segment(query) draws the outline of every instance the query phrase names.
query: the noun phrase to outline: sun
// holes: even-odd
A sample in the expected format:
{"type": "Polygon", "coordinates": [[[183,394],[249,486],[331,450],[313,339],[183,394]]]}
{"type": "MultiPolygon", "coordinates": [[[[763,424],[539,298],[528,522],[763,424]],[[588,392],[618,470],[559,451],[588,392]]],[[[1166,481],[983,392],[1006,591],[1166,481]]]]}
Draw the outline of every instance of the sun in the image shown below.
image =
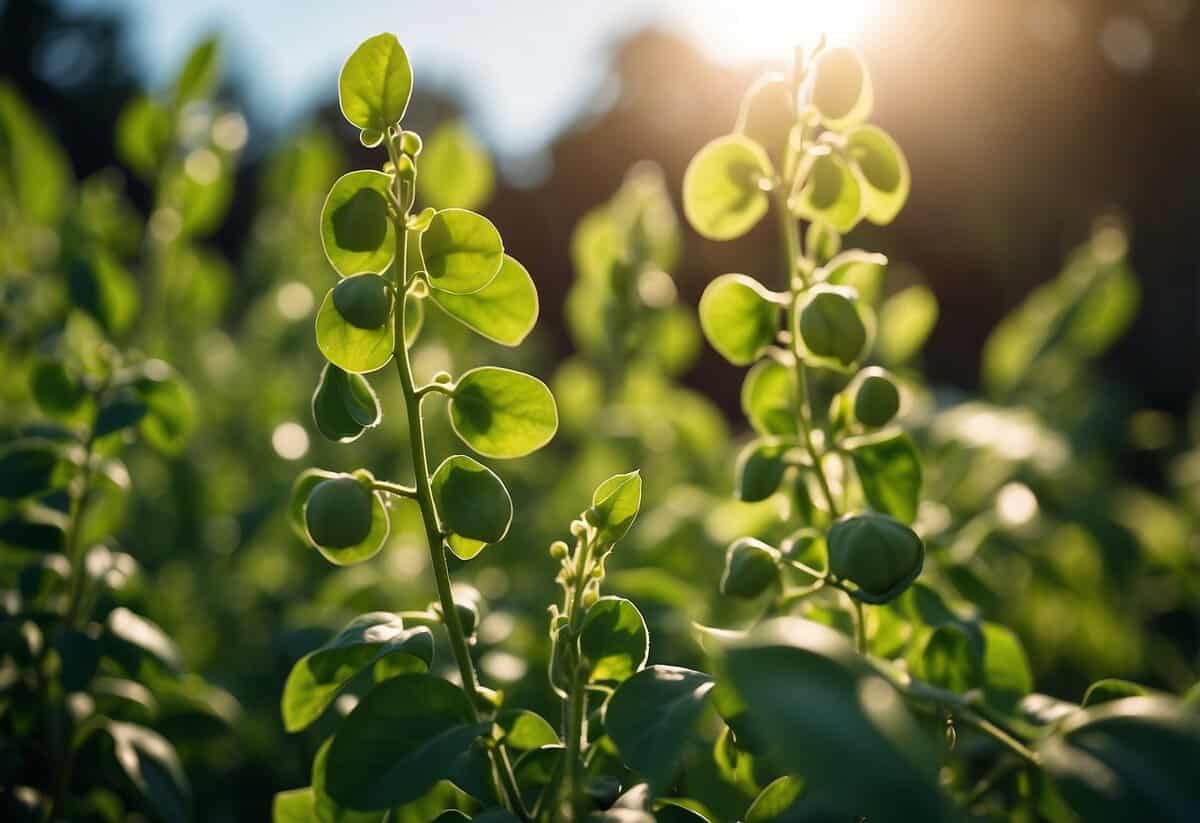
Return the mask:
{"type": "Polygon", "coordinates": [[[786,58],[795,46],[813,44],[822,33],[831,44],[850,44],[856,42],[876,23],[885,5],[881,0],[703,0],[685,5],[692,12],[684,21],[686,25],[697,29],[697,36],[722,60],[735,61],[786,58]]]}

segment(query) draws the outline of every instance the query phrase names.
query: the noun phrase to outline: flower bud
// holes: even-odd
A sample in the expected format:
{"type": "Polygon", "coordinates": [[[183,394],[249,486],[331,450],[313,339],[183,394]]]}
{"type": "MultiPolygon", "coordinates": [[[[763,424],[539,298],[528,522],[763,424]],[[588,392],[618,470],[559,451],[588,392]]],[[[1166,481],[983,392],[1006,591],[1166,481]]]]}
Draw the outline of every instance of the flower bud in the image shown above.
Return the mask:
{"type": "Polygon", "coordinates": [[[866,369],[858,384],[854,397],[854,416],[863,425],[871,427],[882,427],[893,419],[899,410],[900,396],[896,385],[884,370],[877,368],[866,369]]]}
{"type": "Polygon", "coordinates": [[[584,608],[589,608],[597,602],[599,598],[599,593],[596,587],[592,586],[588,586],[584,591],[581,597],[581,603],[584,608]]]}
{"type": "Polygon", "coordinates": [[[377,274],[361,274],[342,279],[333,289],[333,303],[339,315],[354,327],[365,329],[378,329],[386,324],[391,314],[393,303],[391,288],[386,279],[377,274]]]}
{"type": "Polygon", "coordinates": [[[873,512],[846,516],[833,525],[827,537],[830,570],[837,578],[851,582],[857,587],[854,596],[868,603],[886,603],[901,594],[919,574],[923,565],[924,549],[921,538],[906,525],[889,516],[873,512]]]}
{"type": "Polygon", "coordinates": [[[423,146],[422,140],[417,132],[408,131],[404,131],[401,136],[400,144],[401,150],[405,155],[414,158],[420,154],[423,146]]]}
{"type": "Polygon", "coordinates": [[[372,526],[372,494],[368,487],[352,476],[345,475],[325,480],[316,485],[309,494],[305,507],[305,523],[309,536],[315,544],[324,548],[346,548],[363,542],[369,534],[372,526]]]}
{"type": "Polygon", "coordinates": [[[552,543],[549,548],[550,557],[560,560],[566,558],[569,550],[569,548],[565,542],[559,540],[552,543]]]}
{"type": "Polygon", "coordinates": [[[752,538],[742,538],[730,545],[727,552],[725,569],[720,584],[720,589],[723,595],[740,598],[752,598],[757,597],[778,581],[780,554],[776,549],[752,538]]]}
{"type": "Polygon", "coordinates": [[[448,372],[444,371],[440,371],[434,374],[432,379],[433,383],[444,385],[452,382],[452,375],[448,372]]]}

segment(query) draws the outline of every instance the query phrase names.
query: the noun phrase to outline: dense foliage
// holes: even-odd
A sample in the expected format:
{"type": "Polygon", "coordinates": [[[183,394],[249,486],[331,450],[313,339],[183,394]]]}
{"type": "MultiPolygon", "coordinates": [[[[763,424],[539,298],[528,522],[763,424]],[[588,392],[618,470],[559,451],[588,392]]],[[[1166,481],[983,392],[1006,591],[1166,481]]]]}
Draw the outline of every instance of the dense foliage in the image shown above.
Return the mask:
{"type": "MultiPolygon", "coordinates": [[[[740,241],[771,214],[781,246],[778,270],[718,275],[693,310],[677,298],[683,228],[660,170],[641,164],[575,228],[566,315],[577,353],[555,365],[535,329],[540,307],[535,281],[482,213],[495,183],[489,157],[461,122],[445,122],[425,138],[404,127],[414,70],[395,35],[365,40],[346,61],[337,83],[341,112],[382,163],[346,173],[328,134],[299,132],[277,149],[262,181],[248,248],[231,264],[205,244],[226,218],[247,123],[214,97],[221,57],[216,41],[201,42],[162,93],[136,98],[122,114],[114,140],[127,169],[149,195],[144,217],[114,169],[81,181],[27,103],[0,84],[0,427],[0,814],[11,820],[541,821],[1194,820],[1200,812],[1200,700],[1194,632],[1200,581],[1194,534],[1200,515],[1200,436],[1166,468],[1171,498],[1128,483],[1115,467],[1109,434],[1127,420],[1090,364],[1128,328],[1139,299],[1120,223],[1102,220],[1062,269],[994,330],[982,355],[984,395],[968,398],[926,384],[919,362],[939,304],[920,281],[891,282],[885,255],[844,246],[861,223],[887,227],[904,207],[912,179],[901,147],[874,124],[871,74],[856,51],[820,46],[748,90],[733,130],[702,147],[686,171],[681,194],[686,223],[707,240],[740,241]],[[701,393],[680,384],[703,342],[745,372],[736,431],[701,393]]],[[[1163,421],[1143,414],[1129,424],[1149,440],[1163,421]]]]}

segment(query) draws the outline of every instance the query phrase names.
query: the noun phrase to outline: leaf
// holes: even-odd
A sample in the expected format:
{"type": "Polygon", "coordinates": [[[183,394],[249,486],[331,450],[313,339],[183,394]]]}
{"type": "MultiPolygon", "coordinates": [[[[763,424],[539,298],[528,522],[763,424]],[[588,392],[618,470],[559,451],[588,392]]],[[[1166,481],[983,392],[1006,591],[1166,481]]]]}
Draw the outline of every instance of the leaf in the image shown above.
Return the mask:
{"type": "Polygon", "coordinates": [[[16,440],[0,448],[0,498],[15,500],[41,494],[52,488],[60,461],[59,448],[48,440],[16,440]]]}
{"type": "Polygon", "coordinates": [[[71,196],[71,167],[63,150],[10,83],[6,78],[0,81],[0,133],[5,134],[0,146],[0,175],[6,176],[12,189],[12,198],[25,217],[40,224],[53,225],[74,200],[71,196]]]}
{"type": "Polygon", "coordinates": [[[365,811],[382,810],[420,798],[440,780],[447,778],[456,758],[465,751],[474,739],[489,730],[490,724],[477,722],[467,695],[457,686],[428,674],[409,674],[386,680],[370,691],[343,722],[330,747],[325,785],[329,795],[346,808],[365,811]]]}
{"type": "Polygon", "coordinates": [[[701,672],[673,666],[653,666],[640,672],[621,684],[610,699],[605,717],[605,729],[616,744],[624,761],[634,770],[646,777],[658,792],[666,787],[676,773],[695,724],[713,687],[713,678],[701,672]]]}
{"type": "Polygon", "coordinates": [[[864,61],[857,51],[844,47],[830,49],[819,55],[812,70],[813,75],[811,100],[827,126],[835,130],[841,130],[847,126],[865,120],[870,114],[874,103],[872,83],[864,61]]]}
{"type": "Polygon", "coordinates": [[[369,427],[377,426],[380,421],[382,414],[378,399],[369,382],[363,376],[346,372],[331,363],[326,363],[311,402],[313,418],[320,432],[327,438],[335,442],[344,443],[354,441],[369,427]]]}
{"type": "Polygon", "coordinates": [[[512,708],[499,711],[496,716],[493,734],[495,741],[515,751],[530,751],[541,747],[560,744],[558,734],[548,721],[533,711],[512,708]]]}
{"type": "Polygon", "coordinates": [[[751,140],[739,135],[728,135],[711,141],[694,156],[688,166],[683,179],[683,204],[686,217],[699,234],[713,240],[729,240],[745,234],[766,214],[770,200],[761,185],[763,179],[770,179],[774,174],[770,160],[763,148],[751,140]]]}
{"type": "Polygon", "coordinates": [[[329,793],[327,787],[329,768],[329,754],[334,738],[328,738],[318,749],[313,759],[311,771],[312,788],[316,818],[323,823],[384,823],[386,813],[378,810],[362,811],[350,808],[334,799],[329,793]]]}
{"type": "Polygon", "coordinates": [[[587,516],[588,521],[598,529],[601,542],[611,544],[622,538],[630,529],[640,510],[642,494],[642,480],[638,469],[628,473],[615,475],[609,478],[598,486],[593,493],[592,504],[587,516]]]}
{"type": "Polygon", "coordinates": [[[796,378],[794,369],[773,359],[764,359],[752,367],[744,380],[740,396],[742,409],[754,430],[761,434],[781,436],[795,435],[799,432],[796,415],[796,378]]]}
{"type": "Polygon", "coordinates": [[[1005,712],[1013,712],[1021,700],[1033,690],[1034,685],[1032,672],[1021,642],[1015,633],[1005,627],[992,623],[983,623],[983,642],[984,692],[989,704],[1005,712]]]}
{"type": "Polygon", "coordinates": [[[979,684],[982,677],[981,664],[977,648],[972,639],[962,627],[953,623],[948,623],[934,629],[925,642],[916,672],[920,677],[936,686],[958,693],[963,693],[979,684]]]}
{"type": "Polygon", "coordinates": [[[714,348],[734,365],[747,365],[756,360],[763,349],[772,343],[779,331],[781,307],[774,295],[754,279],[741,274],[726,274],[717,278],[706,287],[699,304],[700,323],[706,337],[714,348]]]}
{"type": "Polygon", "coordinates": [[[719,587],[723,595],[748,599],[758,597],[769,587],[779,582],[780,551],[756,539],[746,537],[734,541],[727,550],[724,570],[719,587]]]}
{"type": "Polygon", "coordinates": [[[771,497],[778,489],[787,466],[783,460],[783,456],[787,450],[787,445],[770,439],[751,441],[740,453],[735,468],[737,498],[744,502],[758,502],[771,497]]]}
{"type": "Polygon", "coordinates": [[[1081,704],[1083,709],[1129,697],[1142,697],[1153,695],[1146,687],[1131,681],[1115,678],[1106,678],[1095,682],[1088,687],[1081,704]]]}
{"type": "Polygon", "coordinates": [[[1196,765],[1200,760],[1200,717],[1187,711],[1176,700],[1134,696],[1075,712],[1037,746],[1037,752],[1067,804],[1083,820],[1093,823],[1142,820],[1182,823],[1194,820],[1200,805],[1200,784],[1196,779],[1196,765]]]}
{"type": "Polygon", "coordinates": [[[108,721],[104,727],[112,738],[117,762],[137,790],[147,801],[158,817],[170,823],[186,823],[190,818],[190,788],[172,744],[156,732],[137,724],[108,721]]]}
{"type": "Polygon", "coordinates": [[[914,285],[897,292],[885,301],[880,309],[876,347],[881,358],[890,364],[897,365],[905,363],[918,353],[936,324],[939,313],[937,298],[930,289],[922,285],[914,285]]]}
{"type": "Polygon", "coordinates": [[[462,120],[451,120],[443,123],[436,128],[425,143],[420,159],[420,194],[423,202],[436,208],[458,207],[468,209],[479,208],[490,198],[494,185],[494,174],[491,161],[486,150],[462,120]]]}
{"type": "Polygon", "coordinates": [[[342,317],[334,305],[332,288],[325,296],[316,318],[316,336],[318,347],[325,358],[346,372],[361,373],[375,371],[386,365],[391,359],[395,343],[393,327],[394,316],[380,329],[361,329],[351,324],[342,317]]]}
{"type": "Polygon", "coordinates": [[[762,790],[749,807],[744,818],[744,823],[768,823],[783,819],[787,812],[794,806],[801,796],[805,787],[804,781],[800,778],[792,776],[784,776],[773,781],[762,790]]]}
{"type": "Polygon", "coordinates": [[[860,310],[862,304],[856,299],[853,291],[842,287],[820,285],[808,291],[803,304],[795,314],[794,332],[807,351],[819,358],[825,358],[844,368],[856,363],[867,351],[868,331],[860,310]]]}
{"type": "MultiPolygon", "coordinates": [[[[390,518],[380,495],[377,491],[370,494],[371,522],[367,536],[359,543],[344,547],[318,546],[313,540],[307,527],[307,510],[308,498],[316,487],[324,481],[348,476],[316,469],[309,469],[302,473],[294,483],[288,509],[288,520],[294,532],[307,544],[316,549],[328,560],[336,565],[352,565],[368,560],[381,550],[390,531],[390,518]]],[[[362,478],[355,477],[360,483],[362,478]]]]}
{"type": "Polygon", "coordinates": [[[922,466],[916,447],[909,436],[901,431],[891,431],[856,440],[850,447],[854,462],[866,499],[874,509],[889,514],[908,525],[915,520],[920,499],[922,480],[922,466]]]}
{"type": "Polygon", "coordinates": [[[164,106],[152,98],[143,95],[136,97],[122,109],[116,124],[116,146],[119,158],[145,181],[151,181],[158,171],[164,155],[170,143],[172,130],[172,121],[169,113],[164,106]]]}
{"type": "Polygon", "coordinates": [[[387,657],[407,657],[419,662],[427,669],[432,663],[434,649],[432,632],[424,626],[405,629],[399,616],[385,612],[373,612],[358,616],[319,649],[304,656],[293,666],[285,684],[281,704],[284,727],[289,732],[300,731],[313,723],[348,683],[360,672],[387,657]]]}
{"type": "MultiPolygon", "coordinates": [[[[122,606],[114,609],[108,614],[107,623],[108,638],[119,642],[134,650],[134,661],[144,652],[157,660],[169,670],[177,673],[183,670],[182,657],[175,643],[160,626],[122,606]]],[[[133,661],[126,665],[132,675],[137,675],[140,667],[133,661]]],[[[130,660],[128,655],[121,655],[123,664],[130,660]]]]}
{"type": "Polygon", "coordinates": [[[804,775],[806,781],[816,787],[841,811],[880,821],[932,821],[952,819],[938,786],[938,751],[904,705],[899,692],[852,649],[844,637],[833,629],[799,618],[778,618],[758,626],[748,636],[727,642],[724,662],[731,682],[744,702],[755,734],[770,744],[776,763],[787,772],[804,775]]]}
{"type": "Polygon", "coordinates": [[[508,346],[518,346],[535,326],[539,311],[538,295],[533,281],[525,267],[511,257],[505,255],[500,270],[488,284],[476,292],[461,295],[439,289],[431,290],[432,299],[447,313],[487,339],[508,346]]]}
{"type": "Polygon", "coordinates": [[[344,174],[335,181],[326,198],[321,213],[321,239],[325,253],[334,269],[343,277],[364,272],[382,273],[391,265],[396,251],[395,230],[388,213],[390,177],[384,173],[371,170],[359,170],[344,174]]]}
{"type": "Polygon", "coordinates": [[[842,252],[829,261],[823,269],[826,281],[832,285],[844,286],[854,289],[860,299],[870,305],[876,301],[881,290],[889,259],[882,254],[853,249],[842,252]]]}
{"type": "Polygon", "coordinates": [[[863,190],[859,175],[843,158],[834,154],[827,154],[816,157],[801,189],[789,198],[788,207],[799,218],[827,224],[842,234],[847,234],[857,225],[864,213],[863,190]]]}
{"type": "Polygon", "coordinates": [[[136,283],[128,271],[112,256],[105,251],[95,250],[86,258],[77,258],[68,265],[68,288],[72,302],[92,315],[108,334],[119,337],[129,332],[138,316],[140,301],[136,283]]]}
{"type": "Polygon", "coordinates": [[[445,459],[435,472],[430,482],[438,516],[443,527],[454,534],[479,544],[469,555],[458,554],[463,559],[470,559],[486,544],[498,542],[507,535],[512,519],[513,509],[511,498],[503,483],[495,473],[469,456],[455,455],[445,459]]]}
{"type": "Polygon", "coordinates": [[[459,208],[440,210],[434,215],[428,227],[420,236],[420,249],[430,283],[434,288],[457,294],[468,294],[482,289],[500,272],[504,259],[504,250],[500,234],[488,219],[474,212],[459,208]]]}
{"type": "Polygon", "coordinates": [[[635,605],[626,598],[607,596],[598,599],[586,612],[579,636],[579,652],[590,664],[590,682],[621,682],[640,670],[645,664],[648,655],[649,639],[644,619],[635,605]]]}
{"type": "Polygon", "coordinates": [[[557,430],[558,420],[554,398],[543,382],[528,374],[498,367],[480,367],[467,372],[458,381],[449,405],[451,423],[455,433],[480,455],[496,458],[514,458],[527,455],[547,444],[557,430]]]}
{"type": "Polygon", "coordinates": [[[310,543],[304,516],[304,508],[310,493],[321,481],[337,477],[336,473],[314,468],[310,468],[303,471],[293,483],[286,512],[287,521],[293,532],[297,537],[306,543],[310,543]]]}
{"type": "Polygon", "coordinates": [[[162,361],[152,360],[141,365],[143,376],[132,385],[146,410],[138,425],[141,434],[153,447],[167,454],[179,454],[183,449],[196,425],[196,407],[195,398],[190,388],[175,371],[162,361]]]}
{"type": "Polygon", "coordinates": [[[191,101],[209,96],[218,78],[220,59],[219,41],[214,37],[210,37],[201,41],[189,54],[173,84],[174,94],[174,106],[178,108],[191,101]]]}
{"type": "Polygon", "coordinates": [[[866,188],[865,218],[876,225],[886,225],[894,220],[906,202],[911,184],[911,175],[906,158],[894,139],[880,128],[872,125],[865,125],[854,128],[846,136],[846,149],[857,165],[866,188]]]}
{"type": "Polygon", "coordinates": [[[753,141],[766,150],[773,162],[779,164],[783,157],[796,117],[793,92],[790,84],[782,74],[774,72],[760,78],[743,96],[735,130],[753,141]]]}
{"type": "Polygon", "coordinates": [[[364,130],[383,131],[399,122],[403,118],[411,95],[413,82],[412,70],[406,53],[394,34],[384,33],[370,38],[359,45],[346,61],[341,70],[338,83],[339,103],[343,114],[350,123],[364,130]]]}
{"type": "Polygon", "coordinates": [[[272,810],[272,823],[318,823],[315,800],[312,787],[306,787],[297,789],[279,792],[274,795],[272,810]]]}

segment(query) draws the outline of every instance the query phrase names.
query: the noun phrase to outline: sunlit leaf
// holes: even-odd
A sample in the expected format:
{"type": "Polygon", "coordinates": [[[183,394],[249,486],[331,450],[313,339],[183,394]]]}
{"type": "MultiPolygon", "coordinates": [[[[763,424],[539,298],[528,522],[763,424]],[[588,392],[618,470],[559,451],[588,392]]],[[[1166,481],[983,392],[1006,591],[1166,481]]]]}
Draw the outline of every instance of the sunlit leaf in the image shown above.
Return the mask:
{"type": "Polygon", "coordinates": [[[485,148],[461,120],[451,120],[437,127],[426,141],[420,157],[420,177],[419,190],[422,201],[438,209],[450,207],[476,209],[485,204],[493,191],[494,175],[491,161],[485,148]]]}
{"type": "Polygon", "coordinates": [[[397,123],[403,118],[412,92],[413,78],[411,66],[405,51],[394,34],[384,33],[370,38],[361,43],[346,61],[341,70],[338,83],[340,108],[347,121],[361,129],[382,131],[397,123]]]}
{"type": "Polygon", "coordinates": [[[482,336],[506,346],[518,346],[535,326],[539,310],[537,290],[527,270],[513,258],[506,255],[498,273],[483,289],[467,294],[457,294],[439,289],[432,290],[431,295],[440,308],[482,336]]]}
{"type": "Polygon", "coordinates": [[[683,202],[685,215],[697,232],[712,240],[729,240],[746,233],[763,217],[769,206],[769,198],[761,183],[774,175],[770,160],[762,147],[745,137],[730,135],[712,141],[700,150],[689,164],[683,180],[683,202]]]}
{"type": "Polygon", "coordinates": [[[707,286],[700,300],[699,311],[701,326],[711,345],[728,360],[736,365],[748,365],[758,357],[764,348],[772,343],[780,328],[781,306],[775,296],[754,279],[740,274],[726,274],[717,278],[707,286]]]}
{"type": "Polygon", "coordinates": [[[386,270],[395,256],[395,229],[389,217],[387,206],[390,182],[389,176],[378,171],[362,170],[346,173],[334,183],[324,203],[321,214],[321,238],[326,255],[334,268],[344,277],[365,272],[379,273],[386,270]]]}
{"type": "Polygon", "coordinates": [[[621,597],[606,596],[599,599],[587,610],[579,639],[580,652],[590,665],[590,680],[601,682],[620,682],[629,678],[644,666],[648,654],[649,640],[644,618],[632,602],[621,597]]]}
{"type": "Polygon", "coordinates": [[[316,323],[316,335],[318,347],[326,359],[346,372],[363,373],[380,369],[391,360],[395,343],[392,318],[379,329],[362,329],[351,324],[339,313],[333,299],[332,288],[326,295],[317,314],[316,323]]]}
{"type": "Polygon", "coordinates": [[[455,455],[447,458],[435,471],[431,481],[432,490],[439,518],[444,528],[457,535],[482,544],[498,542],[507,534],[512,519],[513,509],[509,493],[498,476],[485,466],[465,455],[455,455]]]}
{"type": "Polygon", "coordinates": [[[557,409],[549,389],[539,380],[527,374],[497,367],[481,367],[467,372],[458,380],[450,404],[451,423],[456,433],[475,451],[485,456],[496,458],[512,458],[524,456],[544,446],[553,436],[557,428],[557,409]]]}
{"type": "Polygon", "coordinates": [[[420,235],[420,249],[430,283],[434,288],[457,294],[467,294],[478,291],[491,282],[501,269],[504,259],[503,242],[494,225],[486,218],[474,212],[459,208],[450,208],[436,212],[425,232],[420,235]]]}

